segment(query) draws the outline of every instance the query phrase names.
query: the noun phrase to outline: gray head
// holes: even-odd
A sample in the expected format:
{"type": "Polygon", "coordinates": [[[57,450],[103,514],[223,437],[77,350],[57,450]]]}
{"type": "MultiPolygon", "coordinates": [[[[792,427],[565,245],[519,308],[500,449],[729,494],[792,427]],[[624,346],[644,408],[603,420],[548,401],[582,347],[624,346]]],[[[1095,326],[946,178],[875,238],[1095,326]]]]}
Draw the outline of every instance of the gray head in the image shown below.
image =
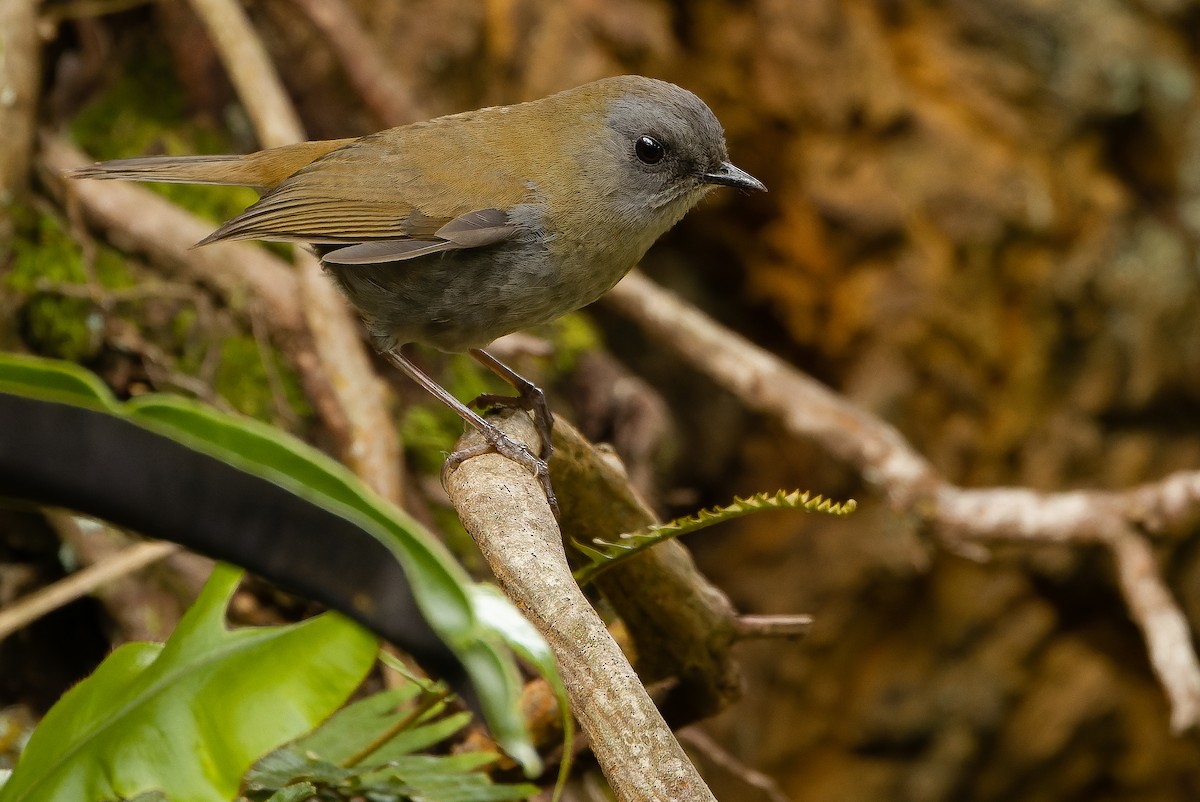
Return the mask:
{"type": "Polygon", "coordinates": [[[713,186],[721,185],[750,190],[766,190],[762,183],[729,162],[723,128],[707,105],[692,93],[668,82],[636,76],[624,76],[596,82],[578,90],[592,91],[602,102],[606,137],[601,138],[605,158],[582,167],[601,194],[627,208],[616,210],[644,214],[649,211],[664,215],[672,225],[713,186]]]}

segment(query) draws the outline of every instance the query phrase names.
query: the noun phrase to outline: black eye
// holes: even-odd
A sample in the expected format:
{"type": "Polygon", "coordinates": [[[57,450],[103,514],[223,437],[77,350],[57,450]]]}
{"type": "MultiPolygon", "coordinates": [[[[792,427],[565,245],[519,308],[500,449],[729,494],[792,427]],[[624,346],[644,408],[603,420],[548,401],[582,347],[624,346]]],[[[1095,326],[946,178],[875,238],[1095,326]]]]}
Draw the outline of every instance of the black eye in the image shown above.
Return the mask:
{"type": "Polygon", "coordinates": [[[642,135],[635,141],[635,154],[640,161],[648,165],[658,164],[665,156],[665,147],[657,140],[647,135],[642,135]]]}

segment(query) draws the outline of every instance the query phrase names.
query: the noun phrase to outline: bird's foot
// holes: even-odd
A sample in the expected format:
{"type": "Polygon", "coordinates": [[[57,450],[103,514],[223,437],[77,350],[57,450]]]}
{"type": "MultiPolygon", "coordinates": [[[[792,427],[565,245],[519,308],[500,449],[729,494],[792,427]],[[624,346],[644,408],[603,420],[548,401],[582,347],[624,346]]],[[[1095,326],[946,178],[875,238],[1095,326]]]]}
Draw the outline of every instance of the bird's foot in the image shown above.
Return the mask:
{"type": "Polygon", "coordinates": [[[552,433],[554,418],[548,407],[544,392],[537,385],[527,382],[518,388],[519,395],[513,396],[494,394],[482,394],[469,403],[477,409],[498,408],[516,408],[530,412],[541,441],[539,456],[542,461],[548,462],[552,454],[552,433]]]}
{"type": "MultiPolygon", "coordinates": [[[[551,483],[548,465],[545,458],[540,458],[524,445],[514,440],[491,423],[487,423],[479,430],[487,442],[458,450],[448,455],[442,471],[442,481],[444,486],[449,472],[471,458],[489,453],[496,453],[525,467],[537,478],[542,487],[555,519],[559,519],[560,511],[557,499],[551,483]]],[[[543,448],[547,450],[549,441],[545,439],[543,448]]]]}

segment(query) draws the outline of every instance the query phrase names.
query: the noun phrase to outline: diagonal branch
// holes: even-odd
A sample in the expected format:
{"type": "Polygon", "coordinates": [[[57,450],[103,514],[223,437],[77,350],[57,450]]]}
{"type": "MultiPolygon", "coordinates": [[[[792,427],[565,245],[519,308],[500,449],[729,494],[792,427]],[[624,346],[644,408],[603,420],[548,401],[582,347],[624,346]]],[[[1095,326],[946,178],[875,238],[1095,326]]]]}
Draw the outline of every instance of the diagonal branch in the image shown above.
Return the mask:
{"type": "Polygon", "coordinates": [[[1181,472],[1127,491],[1077,491],[1050,493],[1011,487],[968,489],[951,485],[890,425],[839,396],[781,360],[724,327],[635,271],[606,296],[606,301],[743,401],[748,407],[778,420],[796,437],[811,440],[857,469],[867,482],[879,489],[895,509],[918,518],[938,542],[949,548],[978,550],[990,542],[1059,543],[1105,543],[1113,552],[1125,600],[1146,641],[1149,658],[1172,704],[1172,727],[1178,732],[1200,724],[1200,668],[1183,613],[1167,590],[1141,531],[1152,533],[1195,526],[1200,520],[1200,471],[1181,472]]]}
{"type": "MultiPolygon", "coordinates": [[[[548,641],[571,698],[572,707],[615,794],[623,802],[715,802],[714,797],[685,754],[638,677],[573,578],[563,548],[562,537],[540,484],[527,469],[494,453],[470,458],[448,472],[447,490],[464,525],[477,542],[501,586],[548,641]]],[[[538,434],[527,414],[510,410],[489,419],[521,443],[537,443],[538,434]]],[[[470,429],[458,445],[464,448],[483,444],[482,436],[470,429]]]]}

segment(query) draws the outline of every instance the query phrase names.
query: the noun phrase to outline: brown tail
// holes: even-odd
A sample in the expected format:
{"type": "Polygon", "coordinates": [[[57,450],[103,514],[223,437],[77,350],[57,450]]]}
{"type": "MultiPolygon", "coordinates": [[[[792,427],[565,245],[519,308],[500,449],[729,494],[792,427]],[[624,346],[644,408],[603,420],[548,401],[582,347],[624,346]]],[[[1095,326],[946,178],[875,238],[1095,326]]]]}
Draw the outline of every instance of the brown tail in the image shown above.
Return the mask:
{"type": "Polygon", "coordinates": [[[66,174],[73,178],[112,179],[177,183],[190,183],[252,186],[261,189],[270,189],[316,159],[353,140],[345,139],[299,143],[245,155],[199,156],[160,156],[113,160],[70,170],[66,174]]]}

